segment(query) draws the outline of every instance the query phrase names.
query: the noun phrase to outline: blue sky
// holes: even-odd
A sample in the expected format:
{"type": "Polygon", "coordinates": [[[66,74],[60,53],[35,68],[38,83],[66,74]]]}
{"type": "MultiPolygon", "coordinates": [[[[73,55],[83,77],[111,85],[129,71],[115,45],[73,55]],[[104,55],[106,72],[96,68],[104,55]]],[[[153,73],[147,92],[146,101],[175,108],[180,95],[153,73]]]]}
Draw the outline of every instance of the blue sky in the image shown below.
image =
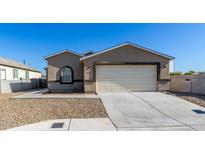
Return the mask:
{"type": "Polygon", "coordinates": [[[37,69],[42,70],[47,65],[43,57],[57,51],[65,49],[69,49],[77,52],[82,53],[88,50],[99,51],[109,47],[111,47],[124,42],[129,41],[154,50],[176,57],[175,64],[176,71],[189,71],[187,70],[205,71],[205,24],[0,24],[0,56],[9,58],[14,60],[21,61],[25,60],[27,64],[29,64],[37,69]]]}

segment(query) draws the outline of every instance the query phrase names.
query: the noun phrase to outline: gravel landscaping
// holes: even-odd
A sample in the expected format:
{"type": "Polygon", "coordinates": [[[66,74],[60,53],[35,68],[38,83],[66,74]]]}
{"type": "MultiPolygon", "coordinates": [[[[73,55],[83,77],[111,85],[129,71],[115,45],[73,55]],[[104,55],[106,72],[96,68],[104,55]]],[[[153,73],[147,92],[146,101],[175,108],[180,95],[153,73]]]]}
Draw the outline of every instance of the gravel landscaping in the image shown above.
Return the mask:
{"type": "Polygon", "coordinates": [[[166,94],[168,94],[176,96],[188,101],[195,104],[199,105],[203,107],[205,107],[205,96],[203,95],[190,94],[186,93],[172,92],[166,92],[166,94]]]}
{"type": "Polygon", "coordinates": [[[23,125],[47,120],[56,119],[79,118],[98,118],[107,117],[107,114],[104,107],[102,103],[99,98],[67,99],[13,99],[9,99],[10,97],[22,94],[23,93],[15,93],[11,94],[0,94],[0,130],[2,130],[23,125]]]}

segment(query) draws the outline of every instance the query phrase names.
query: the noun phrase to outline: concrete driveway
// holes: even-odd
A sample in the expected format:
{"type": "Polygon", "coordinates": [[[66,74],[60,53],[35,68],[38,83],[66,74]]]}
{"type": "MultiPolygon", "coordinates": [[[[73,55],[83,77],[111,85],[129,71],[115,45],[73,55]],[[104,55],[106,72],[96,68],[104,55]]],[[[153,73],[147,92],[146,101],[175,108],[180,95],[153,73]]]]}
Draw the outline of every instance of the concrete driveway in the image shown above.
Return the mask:
{"type": "Polygon", "coordinates": [[[205,130],[205,114],[197,114],[191,110],[198,110],[205,111],[205,108],[198,106],[177,97],[157,92],[114,92],[112,93],[98,93],[103,103],[110,118],[118,130],[205,130]]]}

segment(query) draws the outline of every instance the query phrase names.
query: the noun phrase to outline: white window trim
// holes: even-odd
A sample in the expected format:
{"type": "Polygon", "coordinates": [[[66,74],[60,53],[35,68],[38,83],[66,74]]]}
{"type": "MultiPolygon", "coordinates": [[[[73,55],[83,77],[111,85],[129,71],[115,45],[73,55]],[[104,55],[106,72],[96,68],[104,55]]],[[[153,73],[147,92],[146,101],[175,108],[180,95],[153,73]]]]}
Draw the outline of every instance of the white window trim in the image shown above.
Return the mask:
{"type": "Polygon", "coordinates": [[[7,79],[6,70],[7,69],[0,69],[0,79],[2,80],[6,80],[7,79]],[[2,79],[2,71],[5,71],[5,79],[2,79]]]}

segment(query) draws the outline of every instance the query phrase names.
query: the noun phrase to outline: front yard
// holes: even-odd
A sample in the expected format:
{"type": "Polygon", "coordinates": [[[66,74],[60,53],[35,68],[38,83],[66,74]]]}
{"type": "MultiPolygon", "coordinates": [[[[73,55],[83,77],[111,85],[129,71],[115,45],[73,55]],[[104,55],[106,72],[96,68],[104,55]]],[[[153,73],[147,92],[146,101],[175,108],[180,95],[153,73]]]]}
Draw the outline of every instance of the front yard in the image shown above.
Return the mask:
{"type": "Polygon", "coordinates": [[[103,105],[100,100],[101,99],[96,98],[70,99],[18,99],[20,100],[14,99],[9,99],[10,97],[22,94],[23,93],[14,93],[12,94],[0,94],[0,130],[2,130],[23,125],[52,119],[56,119],[79,118],[94,118],[107,117],[107,114],[103,105]]]}

